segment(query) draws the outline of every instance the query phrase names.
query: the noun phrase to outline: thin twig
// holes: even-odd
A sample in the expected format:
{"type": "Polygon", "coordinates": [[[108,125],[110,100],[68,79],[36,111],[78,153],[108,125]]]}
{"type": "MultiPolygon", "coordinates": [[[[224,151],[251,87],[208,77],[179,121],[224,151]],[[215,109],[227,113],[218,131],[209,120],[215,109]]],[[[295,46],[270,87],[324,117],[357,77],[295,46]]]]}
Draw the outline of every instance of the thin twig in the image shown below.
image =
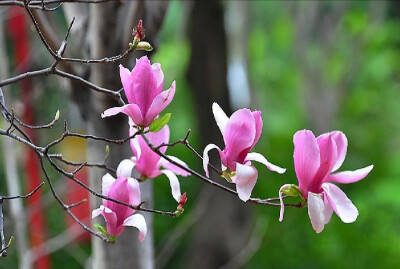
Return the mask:
{"type": "Polygon", "coordinates": [[[43,182],[39,184],[34,190],[29,193],[25,195],[9,196],[3,196],[2,199],[5,200],[20,199],[18,198],[22,199],[26,199],[33,195],[33,194],[41,188],[44,184],[44,182],[43,182]]]}

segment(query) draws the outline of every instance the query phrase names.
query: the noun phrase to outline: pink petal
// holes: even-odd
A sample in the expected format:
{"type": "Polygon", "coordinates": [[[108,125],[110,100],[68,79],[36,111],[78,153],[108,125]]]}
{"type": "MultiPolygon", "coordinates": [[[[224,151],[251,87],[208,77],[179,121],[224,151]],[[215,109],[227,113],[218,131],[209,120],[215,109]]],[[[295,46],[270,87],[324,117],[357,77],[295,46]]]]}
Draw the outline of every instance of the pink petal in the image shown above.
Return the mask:
{"type": "Polygon", "coordinates": [[[290,184],[285,184],[279,189],[279,193],[280,207],[281,207],[280,210],[280,214],[279,221],[282,222],[284,214],[284,202],[282,196],[282,190],[291,186],[290,184]]]}
{"type": "Polygon", "coordinates": [[[117,236],[122,233],[123,229],[123,226],[118,225],[117,222],[117,217],[116,213],[111,210],[107,208],[105,208],[102,213],[103,216],[106,222],[106,228],[108,233],[113,236],[117,236]]]}
{"type": "Polygon", "coordinates": [[[132,90],[136,103],[140,109],[144,117],[146,115],[152,103],[154,98],[159,94],[157,86],[157,82],[153,72],[153,70],[149,60],[145,55],[139,59],[136,60],[136,64],[132,72],[132,90]]]}
{"type": "Polygon", "coordinates": [[[139,107],[135,104],[129,104],[122,107],[116,107],[110,108],[104,111],[101,115],[102,119],[103,118],[115,115],[119,113],[123,113],[129,116],[135,124],[140,126],[144,126],[144,119],[140,111],[139,107]]]}
{"type": "Polygon", "coordinates": [[[208,144],[210,145],[207,145],[203,152],[203,168],[205,172],[207,177],[209,177],[209,173],[208,169],[209,159],[208,152],[212,149],[219,149],[217,150],[221,151],[219,147],[213,144],[208,144]]]}
{"type": "Polygon", "coordinates": [[[117,168],[117,173],[116,171],[117,177],[130,178],[132,175],[132,171],[135,165],[135,164],[132,160],[128,159],[125,159],[121,161],[117,168]]]}
{"type": "Polygon", "coordinates": [[[151,123],[161,112],[163,110],[168,106],[174,97],[175,91],[175,81],[174,81],[169,89],[158,94],[153,100],[146,114],[145,115],[145,120],[146,126],[150,125],[151,123]]]}
{"type": "Polygon", "coordinates": [[[100,208],[94,209],[92,212],[92,219],[97,217],[97,216],[101,215],[104,210],[104,206],[102,205],[101,204],[100,208]]]}
{"type": "Polygon", "coordinates": [[[247,165],[243,165],[239,163],[237,163],[236,170],[236,175],[233,179],[236,184],[236,188],[240,199],[246,202],[251,196],[251,193],[256,183],[258,175],[258,173],[255,167],[247,165]]]}
{"type": "MultiPolygon", "coordinates": [[[[118,200],[122,202],[129,203],[130,201],[130,188],[128,184],[128,179],[120,177],[112,184],[107,195],[110,199],[111,198],[118,200]]],[[[107,200],[103,200],[103,205],[109,209],[116,214],[117,221],[117,225],[121,225],[124,219],[130,215],[133,214],[134,210],[123,205],[107,200]]]]}
{"type": "MultiPolygon", "coordinates": [[[[171,163],[165,159],[162,158],[160,161],[162,166],[166,169],[171,171],[175,174],[185,177],[191,175],[187,171],[171,163]]],[[[174,156],[167,155],[169,158],[177,163],[181,164],[183,166],[188,168],[188,165],[184,162],[178,158],[174,156]]]]}
{"type": "MultiPolygon", "coordinates": [[[[138,138],[139,138],[140,134],[139,136],[135,136],[134,138],[130,140],[130,146],[134,155],[137,159],[140,158],[141,154],[141,151],[138,138]]],[[[130,127],[129,130],[129,135],[132,136],[136,131],[137,130],[132,127],[130,127]]]]}
{"type": "Polygon", "coordinates": [[[344,171],[329,175],[325,181],[328,182],[345,183],[343,184],[349,183],[353,183],[361,180],[366,177],[373,168],[375,166],[371,165],[370,166],[360,169],[353,171],[344,171]]]}
{"type": "Polygon", "coordinates": [[[325,221],[325,216],[324,212],[325,212],[324,202],[321,194],[311,193],[313,192],[308,192],[308,212],[313,228],[316,232],[316,233],[320,233],[324,229],[325,221]]]}
{"type": "Polygon", "coordinates": [[[225,127],[224,134],[225,147],[224,151],[226,159],[225,165],[233,171],[234,171],[236,162],[243,163],[245,158],[253,143],[256,135],[255,121],[254,117],[252,113],[249,109],[240,109],[232,114],[230,118],[225,127]]]}
{"type": "Polygon", "coordinates": [[[180,184],[177,177],[176,176],[172,171],[168,170],[161,170],[162,173],[166,175],[169,180],[173,198],[178,202],[181,195],[180,186],[180,184]]]}
{"type": "Polygon", "coordinates": [[[252,113],[255,120],[255,127],[256,131],[255,138],[250,148],[252,149],[258,141],[261,135],[263,126],[263,122],[261,116],[261,111],[253,111],[252,113]]]}
{"type": "Polygon", "coordinates": [[[121,65],[119,65],[120,69],[120,76],[121,80],[125,93],[126,96],[130,104],[136,103],[135,98],[132,91],[132,82],[131,71],[130,73],[129,69],[125,68],[121,65]]]}
{"type": "MultiPolygon", "coordinates": [[[[159,170],[158,172],[160,166],[159,162],[161,158],[158,154],[153,151],[147,144],[145,140],[141,136],[137,138],[137,145],[134,145],[135,141],[131,141],[131,146],[137,147],[136,152],[140,149],[140,156],[137,160],[135,168],[142,175],[144,175],[150,178],[155,177],[153,176],[159,175],[159,170]]],[[[149,133],[145,135],[154,146],[158,146],[164,143],[168,143],[169,139],[169,128],[166,124],[159,132],[155,133],[149,133]]],[[[163,147],[159,150],[164,153],[168,147],[163,147]]]]}
{"type": "Polygon", "coordinates": [[[141,193],[139,183],[136,179],[132,178],[128,178],[128,184],[130,189],[129,198],[129,204],[136,206],[140,204],[141,202],[141,193]]]}
{"type": "Polygon", "coordinates": [[[328,183],[324,183],[322,186],[329,202],[331,206],[335,212],[341,219],[345,223],[352,223],[357,219],[358,215],[358,211],[354,204],[350,201],[346,195],[340,188],[333,184],[328,183]]]}
{"type": "Polygon", "coordinates": [[[313,181],[314,177],[318,170],[320,165],[320,158],[319,147],[316,139],[314,135],[311,131],[307,130],[302,130],[297,132],[294,136],[293,140],[295,148],[294,149],[294,160],[295,170],[299,183],[299,187],[303,193],[304,197],[308,196],[308,191],[313,181]]]}
{"type": "Polygon", "coordinates": [[[107,196],[110,188],[112,184],[117,180],[108,173],[102,177],[102,195],[107,196]]]}
{"type": "Polygon", "coordinates": [[[340,168],[345,158],[347,150],[348,142],[347,138],[344,133],[343,133],[339,131],[333,131],[335,132],[331,132],[331,134],[336,144],[338,153],[336,162],[332,170],[332,172],[333,172],[340,168]]]}
{"type": "Polygon", "coordinates": [[[217,103],[213,103],[212,108],[213,113],[217,124],[220,130],[222,135],[224,135],[224,130],[227,123],[229,119],[226,115],[225,113],[217,103]]]}
{"type": "Polygon", "coordinates": [[[265,165],[269,170],[282,174],[286,171],[286,169],[279,167],[269,162],[262,154],[254,152],[247,154],[246,161],[256,161],[265,165]]]}
{"type": "Polygon", "coordinates": [[[336,143],[334,141],[330,133],[325,134],[321,135],[317,138],[317,142],[319,147],[320,155],[320,166],[317,172],[314,177],[314,179],[310,187],[309,186],[309,191],[316,193],[320,192],[321,185],[323,181],[330,173],[336,161],[337,155],[336,143]]]}
{"type": "Polygon", "coordinates": [[[160,63],[155,63],[152,65],[153,73],[154,74],[157,84],[157,89],[158,93],[162,92],[163,85],[164,81],[164,75],[162,70],[161,65],[160,63]]]}
{"type": "Polygon", "coordinates": [[[140,214],[135,214],[125,219],[125,220],[123,224],[124,226],[128,226],[135,227],[139,230],[139,241],[142,243],[147,233],[147,225],[144,217],[140,214]]]}

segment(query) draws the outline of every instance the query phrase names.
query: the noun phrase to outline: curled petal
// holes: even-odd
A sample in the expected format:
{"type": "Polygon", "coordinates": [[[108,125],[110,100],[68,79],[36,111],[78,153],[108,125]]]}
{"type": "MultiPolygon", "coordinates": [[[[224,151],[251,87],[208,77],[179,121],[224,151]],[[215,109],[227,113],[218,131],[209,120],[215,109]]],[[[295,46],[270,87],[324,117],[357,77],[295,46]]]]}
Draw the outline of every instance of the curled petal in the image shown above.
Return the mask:
{"type": "Polygon", "coordinates": [[[370,165],[370,166],[360,169],[353,171],[345,171],[332,174],[327,177],[326,182],[347,183],[353,183],[361,180],[366,177],[373,168],[373,165],[370,165]]]}
{"type": "Polygon", "coordinates": [[[243,165],[239,163],[237,163],[236,168],[236,176],[232,179],[236,184],[236,188],[240,199],[246,202],[250,197],[253,189],[256,183],[258,175],[258,173],[255,167],[248,165],[243,165]]]}
{"type": "Polygon", "coordinates": [[[224,111],[222,109],[217,103],[213,103],[212,108],[215,120],[220,130],[222,135],[224,135],[224,130],[227,123],[229,119],[226,115],[224,111]]]}
{"type": "Polygon", "coordinates": [[[324,212],[325,212],[324,202],[321,194],[311,193],[313,192],[308,192],[308,212],[313,228],[316,232],[316,233],[320,233],[324,229],[325,221],[325,216],[324,212]]]}
{"type": "Polygon", "coordinates": [[[170,182],[170,186],[172,191],[172,195],[174,199],[178,202],[181,195],[180,186],[180,184],[177,177],[176,176],[172,171],[168,170],[161,170],[161,172],[165,174],[169,180],[170,182]]]}
{"type": "Polygon", "coordinates": [[[279,221],[282,222],[284,214],[284,202],[282,196],[282,190],[291,186],[291,184],[285,184],[279,189],[279,193],[280,207],[281,207],[280,210],[280,214],[279,221]]]}
{"type": "Polygon", "coordinates": [[[123,226],[118,226],[117,223],[117,217],[116,213],[106,207],[105,207],[101,214],[102,214],[106,222],[106,228],[108,233],[113,236],[117,236],[122,233],[123,229],[123,226]]]}
{"type": "Polygon", "coordinates": [[[119,113],[123,113],[129,116],[136,125],[143,126],[144,124],[144,120],[141,112],[139,108],[136,104],[127,104],[127,105],[120,107],[116,107],[110,108],[104,111],[101,115],[102,119],[103,118],[115,115],[119,113]]]}
{"type": "Polygon", "coordinates": [[[284,168],[282,168],[275,165],[269,162],[262,154],[254,152],[247,154],[246,161],[255,161],[259,162],[263,164],[270,170],[276,172],[280,174],[284,173],[287,170],[284,168]]]}
{"type": "Polygon", "coordinates": [[[139,241],[142,243],[147,233],[147,225],[144,217],[140,214],[135,214],[125,219],[123,225],[126,226],[136,227],[139,231],[139,241]]]}
{"type": "Polygon", "coordinates": [[[320,165],[320,154],[318,145],[317,140],[312,132],[308,130],[303,130],[297,132],[294,136],[293,142],[295,147],[294,152],[294,160],[295,170],[297,177],[299,181],[299,187],[303,193],[304,197],[308,196],[308,190],[311,185],[313,181],[314,177],[318,170],[320,165]]]}
{"type": "Polygon", "coordinates": [[[124,91],[129,103],[132,104],[132,103],[136,103],[132,90],[132,81],[131,72],[126,68],[121,65],[119,65],[120,69],[120,76],[124,91]]]}
{"type": "Polygon", "coordinates": [[[165,109],[170,103],[174,97],[175,91],[175,82],[174,80],[171,86],[168,90],[164,91],[163,91],[154,98],[145,116],[145,125],[147,126],[151,124],[155,117],[161,113],[161,111],[165,109]]]}
{"type": "Polygon", "coordinates": [[[358,210],[346,195],[340,188],[333,184],[327,183],[323,183],[322,187],[332,208],[344,223],[352,223],[357,219],[358,215],[358,210]]]}
{"type": "Polygon", "coordinates": [[[93,210],[92,213],[92,219],[97,217],[97,216],[101,215],[104,210],[104,206],[102,205],[98,208],[93,210]]]}
{"type": "Polygon", "coordinates": [[[335,132],[331,132],[331,134],[336,144],[337,148],[337,159],[333,168],[332,171],[333,172],[340,168],[345,158],[347,151],[348,142],[347,138],[344,133],[343,133],[339,131],[333,131],[335,132]]]}
{"type": "MultiPolygon", "coordinates": [[[[185,177],[191,175],[187,171],[171,163],[165,159],[162,158],[160,161],[162,166],[166,169],[171,171],[175,174],[185,177]]],[[[167,155],[170,159],[183,166],[187,168],[188,168],[188,165],[184,162],[178,158],[174,156],[167,155]]]]}
{"type": "Polygon", "coordinates": [[[208,169],[209,159],[208,152],[212,149],[219,149],[217,150],[221,151],[219,147],[214,144],[208,144],[204,150],[203,155],[203,168],[205,172],[207,177],[209,177],[209,173],[208,169]]]}
{"type": "Polygon", "coordinates": [[[108,173],[102,177],[102,195],[107,196],[110,188],[112,184],[117,180],[108,173]]]}
{"type": "Polygon", "coordinates": [[[130,178],[132,175],[132,171],[135,165],[135,163],[130,159],[126,159],[121,161],[117,168],[117,173],[116,171],[117,177],[130,178]]]}

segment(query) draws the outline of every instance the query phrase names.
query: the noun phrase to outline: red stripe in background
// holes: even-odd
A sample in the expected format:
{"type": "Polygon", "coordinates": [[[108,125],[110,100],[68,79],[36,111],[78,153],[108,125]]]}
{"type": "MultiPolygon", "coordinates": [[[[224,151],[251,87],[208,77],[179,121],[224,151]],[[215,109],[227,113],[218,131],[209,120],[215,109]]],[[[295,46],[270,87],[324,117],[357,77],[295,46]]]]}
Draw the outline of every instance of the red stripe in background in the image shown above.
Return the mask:
{"type": "MultiPolygon", "coordinates": [[[[9,9],[8,32],[11,37],[14,47],[16,72],[20,73],[28,71],[29,59],[29,40],[28,27],[26,17],[21,8],[14,6],[9,9]]],[[[43,211],[41,203],[42,191],[38,190],[36,194],[31,197],[27,200],[28,213],[31,212],[28,224],[29,231],[31,242],[31,247],[35,247],[40,245],[45,241],[46,227],[43,211]]],[[[41,183],[39,164],[37,157],[34,151],[30,148],[25,147],[26,153],[26,157],[24,165],[24,174],[27,181],[27,192],[31,191],[41,183]]],[[[34,125],[34,110],[32,106],[32,87],[29,79],[24,79],[20,85],[22,86],[22,98],[24,109],[23,121],[28,124],[34,125]]],[[[35,268],[42,269],[51,269],[50,257],[47,255],[38,259],[35,264],[35,268]]],[[[34,134],[31,129],[26,129],[27,134],[35,141],[34,134]]]]}

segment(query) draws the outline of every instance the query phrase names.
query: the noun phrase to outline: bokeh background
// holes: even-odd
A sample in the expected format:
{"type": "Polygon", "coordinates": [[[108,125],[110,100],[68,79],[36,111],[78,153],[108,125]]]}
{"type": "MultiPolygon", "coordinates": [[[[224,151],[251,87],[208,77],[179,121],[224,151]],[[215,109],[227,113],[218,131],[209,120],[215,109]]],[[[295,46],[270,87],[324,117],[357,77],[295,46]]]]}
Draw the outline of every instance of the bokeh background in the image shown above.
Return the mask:
{"type": "MultiPolygon", "coordinates": [[[[157,38],[157,49],[151,57],[153,62],[161,62],[167,86],[175,79],[177,83],[176,97],[166,111],[172,113],[171,127],[171,140],[181,139],[191,129],[190,142],[200,153],[206,144],[217,141],[221,147],[221,138],[211,114],[212,101],[218,101],[229,114],[242,106],[261,110],[264,122],[263,133],[254,150],[263,154],[272,162],[288,169],[282,176],[259,166],[259,178],[252,196],[261,198],[276,197],[280,186],[286,183],[297,183],[293,163],[293,134],[300,129],[311,129],[316,135],[333,130],[341,130],[346,134],[349,142],[347,156],[341,170],[354,170],[374,163],[374,169],[366,179],[354,184],[340,186],[357,207],[360,214],[355,224],[343,224],[335,214],[321,234],[316,234],[312,228],[306,208],[286,208],[284,222],[278,222],[279,208],[243,204],[238,198],[206,187],[194,177],[180,179],[182,190],[186,191],[189,199],[183,215],[177,219],[154,215],[156,268],[398,268],[400,264],[400,120],[400,2],[377,1],[205,1],[171,1],[157,38]]],[[[91,251],[90,242],[73,229],[62,211],[44,187],[42,197],[44,234],[47,240],[56,240],[48,254],[49,268],[83,268],[87,266],[91,251]]],[[[70,121],[75,130],[83,130],[85,124],[72,102],[66,102],[66,95],[61,82],[53,77],[32,81],[32,104],[34,117],[39,124],[51,120],[57,108],[70,121]]],[[[170,194],[169,182],[161,176],[154,180],[154,196],[155,208],[166,210],[174,209],[176,205],[170,194]]],[[[51,63],[37,37],[31,33],[31,67],[46,67],[51,63]]],[[[201,162],[183,146],[177,146],[168,150],[168,154],[178,156],[196,170],[201,171],[201,162]]],[[[9,74],[14,75],[19,73],[14,63],[15,52],[10,33],[4,31],[9,74]]],[[[25,148],[15,145],[19,178],[22,190],[26,187],[26,165],[22,162],[25,148]]],[[[59,150],[78,160],[85,152],[81,141],[72,141],[59,150]]],[[[24,111],[19,84],[11,88],[9,98],[17,111],[24,111]]],[[[0,194],[6,194],[5,168],[7,164],[7,152],[3,151],[0,158],[0,194]]],[[[16,248],[12,247],[7,258],[0,261],[0,268],[17,268],[18,258],[16,248]]],[[[53,130],[38,133],[36,138],[44,144],[58,136],[61,131],[61,125],[53,130]]],[[[69,188],[65,179],[53,173],[54,182],[67,198],[69,188]]],[[[15,225],[5,207],[6,234],[10,235],[15,225]]],[[[3,26],[10,20],[8,9],[0,7],[0,21],[3,26]]],[[[55,17],[60,29],[67,29],[64,16],[61,11],[55,17]]]]}

